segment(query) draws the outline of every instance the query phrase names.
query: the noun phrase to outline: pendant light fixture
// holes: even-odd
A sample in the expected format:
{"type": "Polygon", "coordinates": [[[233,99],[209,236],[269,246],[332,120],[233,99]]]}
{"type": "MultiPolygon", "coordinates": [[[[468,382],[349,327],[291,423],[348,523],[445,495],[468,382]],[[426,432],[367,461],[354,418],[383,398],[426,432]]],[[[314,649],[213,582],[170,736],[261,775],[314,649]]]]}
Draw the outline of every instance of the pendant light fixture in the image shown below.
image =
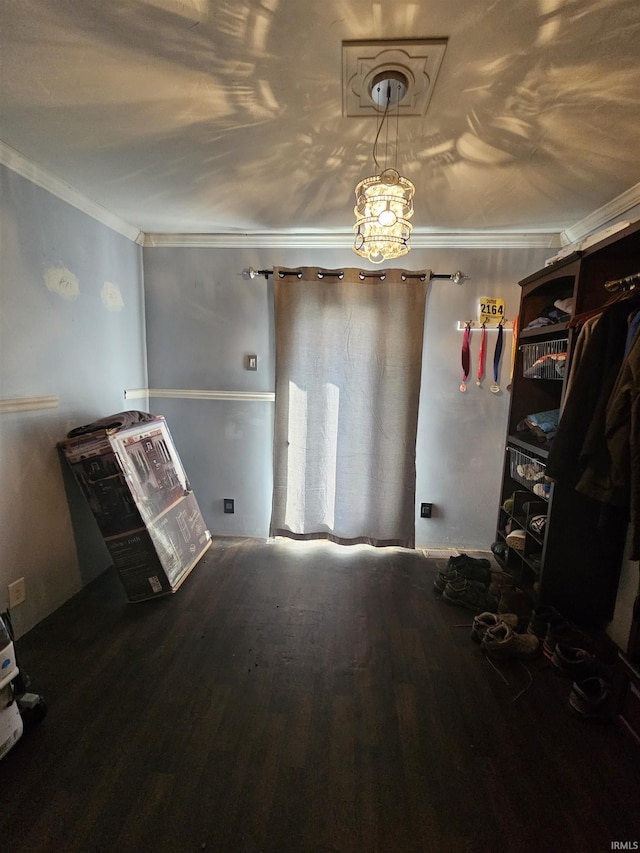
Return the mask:
{"type": "Polygon", "coordinates": [[[378,174],[362,179],[355,188],[356,203],[354,210],[356,221],[353,227],[355,235],[353,248],[357,254],[376,264],[399,257],[409,252],[412,227],[414,184],[408,179],[400,175],[397,169],[399,105],[407,92],[408,82],[406,75],[396,69],[389,69],[374,76],[371,86],[371,100],[382,113],[373,148],[373,159],[378,174]],[[396,125],[393,166],[389,166],[388,150],[389,118],[396,106],[396,125]],[[386,131],[384,169],[380,166],[377,155],[383,127],[386,131]]]}

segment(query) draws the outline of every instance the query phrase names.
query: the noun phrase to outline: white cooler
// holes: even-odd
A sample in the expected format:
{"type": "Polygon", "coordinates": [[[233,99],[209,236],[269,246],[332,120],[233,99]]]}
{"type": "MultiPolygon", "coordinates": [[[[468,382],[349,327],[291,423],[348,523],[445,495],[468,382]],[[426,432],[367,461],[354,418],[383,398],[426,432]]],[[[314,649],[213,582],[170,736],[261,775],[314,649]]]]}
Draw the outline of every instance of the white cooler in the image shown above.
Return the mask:
{"type": "Polygon", "coordinates": [[[23,729],[23,722],[18,707],[18,703],[12,697],[12,689],[8,686],[0,691],[0,759],[2,759],[11,748],[15,745],[22,735],[23,729]]]}
{"type": "Polygon", "coordinates": [[[14,698],[11,682],[18,674],[19,670],[16,664],[15,651],[13,643],[10,638],[3,621],[0,616],[0,760],[21,737],[23,730],[23,724],[17,703],[14,698]]]}

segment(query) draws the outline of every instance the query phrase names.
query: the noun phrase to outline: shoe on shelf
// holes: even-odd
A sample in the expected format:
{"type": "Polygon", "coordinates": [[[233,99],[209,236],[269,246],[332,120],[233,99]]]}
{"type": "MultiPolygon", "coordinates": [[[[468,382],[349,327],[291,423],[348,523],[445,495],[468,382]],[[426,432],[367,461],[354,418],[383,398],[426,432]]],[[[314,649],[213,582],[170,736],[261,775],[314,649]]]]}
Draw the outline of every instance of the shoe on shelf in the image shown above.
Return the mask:
{"type": "Polygon", "coordinates": [[[614,715],[614,708],[613,691],[610,683],[597,675],[573,683],[569,699],[570,709],[575,713],[587,719],[604,722],[610,722],[614,715]]]}
{"type": "Polygon", "coordinates": [[[537,657],[540,651],[540,642],[538,638],[529,634],[518,634],[508,625],[504,622],[500,622],[495,626],[487,629],[482,640],[481,647],[488,656],[494,659],[531,659],[537,657]]]}
{"type": "Polygon", "coordinates": [[[494,596],[487,594],[486,588],[479,584],[463,578],[448,582],[443,592],[442,596],[448,603],[464,607],[478,613],[485,611],[490,611],[495,612],[497,608],[497,600],[494,596]]]}
{"type": "Polygon", "coordinates": [[[505,563],[507,559],[507,553],[508,549],[505,543],[501,541],[496,541],[492,543],[491,548],[492,553],[500,560],[505,563]]]}
{"type": "Polygon", "coordinates": [[[519,621],[516,614],[498,614],[486,611],[475,616],[472,623],[471,632],[471,638],[480,644],[486,632],[490,628],[496,627],[499,623],[503,622],[513,629],[517,627],[519,621]]]}

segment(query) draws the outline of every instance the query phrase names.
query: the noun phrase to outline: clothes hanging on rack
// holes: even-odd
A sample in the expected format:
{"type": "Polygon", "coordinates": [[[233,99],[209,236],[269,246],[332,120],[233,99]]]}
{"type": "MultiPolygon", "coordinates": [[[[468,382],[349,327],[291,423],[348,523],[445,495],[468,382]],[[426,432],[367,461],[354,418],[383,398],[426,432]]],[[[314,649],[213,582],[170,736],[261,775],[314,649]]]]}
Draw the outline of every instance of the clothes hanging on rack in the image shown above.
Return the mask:
{"type": "Polygon", "coordinates": [[[588,320],[596,316],[600,316],[606,308],[620,301],[628,300],[633,292],[626,289],[620,288],[609,297],[604,304],[597,308],[586,311],[574,316],[570,319],[568,324],[570,328],[580,327],[588,320]]]}
{"type": "Polygon", "coordinates": [[[583,324],[575,344],[569,374],[567,378],[567,383],[565,391],[565,400],[567,399],[574,382],[575,375],[593,331],[601,316],[602,310],[600,312],[589,317],[583,324]]]}
{"type": "Polygon", "coordinates": [[[631,559],[640,561],[640,334],[639,330],[640,310],[637,310],[630,325],[628,341],[629,345],[607,407],[605,436],[611,461],[611,479],[627,491],[632,526],[631,541],[631,559]]]}
{"type": "Polygon", "coordinates": [[[555,480],[564,480],[576,486],[582,475],[593,452],[603,438],[605,421],[606,405],[622,363],[624,348],[627,308],[617,303],[603,313],[593,332],[580,361],[577,365],[570,394],[566,395],[563,412],[554,441],[547,460],[547,475],[555,480]]]}
{"type": "Polygon", "coordinates": [[[574,355],[570,383],[557,433],[547,459],[546,474],[550,479],[569,483],[582,493],[607,505],[629,510],[635,534],[634,559],[640,559],[640,501],[637,494],[640,489],[640,425],[638,405],[640,362],[640,345],[637,330],[630,346],[628,341],[631,318],[637,314],[640,293],[632,293],[611,303],[582,330],[587,329],[578,358],[574,355]]]}

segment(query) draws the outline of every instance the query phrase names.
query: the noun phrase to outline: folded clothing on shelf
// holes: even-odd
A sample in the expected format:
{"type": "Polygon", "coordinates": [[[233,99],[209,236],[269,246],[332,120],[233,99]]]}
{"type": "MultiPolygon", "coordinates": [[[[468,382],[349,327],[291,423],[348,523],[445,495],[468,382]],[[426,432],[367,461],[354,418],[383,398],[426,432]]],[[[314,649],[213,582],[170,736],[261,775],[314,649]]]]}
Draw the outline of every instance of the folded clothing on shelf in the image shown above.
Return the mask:
{"type": "Polygon", "coordinates": [[[549,325],[566,322],[569,320],[573,310],[573,300],[570,298],[560,298],[555,300],[553,304],[546,306],[542,311],[539,316],[528,323],[524,328],[524,330],[539,328],[549,325]]]}
{"type": "Polygon", "coordinates": [[[532,463],[523,462],[516,466],[516,471],[520,478],[521,482],[528,483],[528,484],[544,479],[544,469],[532,462],[532,463]]]}
{"type": "Polygon", "coordinates": [[[560,410],[554,409],[527,415],[524,419],[517,424],[516,432],[528,432],[532,434],[538,442],[550,442],[556,434],[559,420],[560,410]]]}
{"type": "Polygon", "coordinates": [[[543,355],[534,362],[524,373],[525,378],[544,379],[562,378],[565,374],[566,360],[567,352],[554,353],[556,352],[543,355]]]}

